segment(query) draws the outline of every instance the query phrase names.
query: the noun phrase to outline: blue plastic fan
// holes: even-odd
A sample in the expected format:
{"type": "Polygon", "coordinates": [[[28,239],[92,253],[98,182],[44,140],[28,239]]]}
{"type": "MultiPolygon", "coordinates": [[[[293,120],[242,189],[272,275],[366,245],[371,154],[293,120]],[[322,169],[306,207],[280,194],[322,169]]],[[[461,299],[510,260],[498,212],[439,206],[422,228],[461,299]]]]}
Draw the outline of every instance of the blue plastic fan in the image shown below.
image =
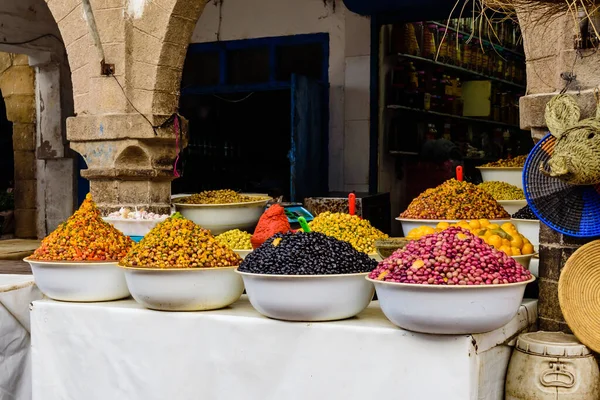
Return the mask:
{"type": "Polygon", "coordinates": [[[534,146],[527,159],[523,171],[523,185],[527,201],[534,214],[545,224],[557,231],[566,235],[575,237],[588,238],[600,236],[600,185],[588,186],[571,185],[559,179],[547,176],[540,172],[540,165],[545,165],[553,153],[556,142],[556,138],[549,133],[534,146]]]}

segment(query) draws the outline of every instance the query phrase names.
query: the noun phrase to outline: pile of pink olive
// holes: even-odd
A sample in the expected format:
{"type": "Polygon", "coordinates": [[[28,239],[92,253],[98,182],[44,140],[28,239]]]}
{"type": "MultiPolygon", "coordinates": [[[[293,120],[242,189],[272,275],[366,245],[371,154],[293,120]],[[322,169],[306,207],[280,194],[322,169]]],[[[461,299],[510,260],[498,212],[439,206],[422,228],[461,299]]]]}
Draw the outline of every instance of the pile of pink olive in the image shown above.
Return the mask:
{"type": "Polygon", "coordinates": [[[426,333],[451,334],[466,334],[486,332],[502,327],[516,315],[522,301],[526,285],[535,279],[530,272],[508,255],[486,244],[483,240],[467,231],[457,227],[453,227],[438,233],[428,235],[410,243],[383,261],[369,275],[368,279],[374,283],[383,313],[396,325],[409,330],[426,333]]]}

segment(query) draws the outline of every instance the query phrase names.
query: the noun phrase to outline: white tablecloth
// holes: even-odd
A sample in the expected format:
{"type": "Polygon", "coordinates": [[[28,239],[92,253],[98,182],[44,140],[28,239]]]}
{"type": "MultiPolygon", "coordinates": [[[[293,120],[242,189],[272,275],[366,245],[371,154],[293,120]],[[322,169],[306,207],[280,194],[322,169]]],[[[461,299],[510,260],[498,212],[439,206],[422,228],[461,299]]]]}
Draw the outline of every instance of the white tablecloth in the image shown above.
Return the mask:
{"type": "Polygon", "coordinates": [[[0,400],[30,400],[32,396],[31,391],[30,323],[29,314],[29,306],[32,301],[42,299],[42,295],[35,285],[33,275],[0,275],[0,400]]]}
{"type": "Polygon", "coordinates": [[[502,399],[505,372],[511,349],[505,344],[532,325],[537,317],[536,301],[527,301],[514,320],[502,329],[482,335],[440,336],[411,333],[397,328],[385,319],[376,302],[355,319],[324,323],[292,323],[268,319],[256,313],[244,297],[230,308],[210,312],[174,313],[145,310],[132,300],[107,303],[83,304],[63,303],[46,300],[34,302],[32,310],[33,400],[195,400],[199,399],[214,400],[341,400],[389,398],[408,400],[451,400],[502,399]]]}

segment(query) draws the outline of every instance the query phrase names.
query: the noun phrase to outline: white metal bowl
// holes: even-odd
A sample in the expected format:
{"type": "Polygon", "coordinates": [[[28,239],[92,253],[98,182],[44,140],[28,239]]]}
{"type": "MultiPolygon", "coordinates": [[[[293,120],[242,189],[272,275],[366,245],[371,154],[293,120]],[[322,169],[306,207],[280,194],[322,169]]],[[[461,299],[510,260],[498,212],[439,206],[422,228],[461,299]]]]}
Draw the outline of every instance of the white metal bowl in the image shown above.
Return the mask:
{"type": "Polygon", "coordinates": [[[121,267],[124,271],[128,287],[134,299],[146,308],[165,311],[195,311],[219,309],[230,305],[239,299],[243,292],[244,286],[241,277],[235,273],[235,267],[207,268],[172,269],[144,268],[137,268],[121,267]]]}
{"type": "Polygon", "coordinates": [[[525,199],[521,200],[497,200],[498,203],[511,215],[515,214],[516,212],[527,205],[527,201],[525,199]]]}
{"type": "Polygon", "coordinates": [[[248,255],[254,250],[246,250],[234,249],[233,251],[237,254],[243,259],[245,259],[247,255],[248,255]]]}
{"type": "MultiPolygon", "coordinates": [[[[395,219],[401,222],[404,235],[406,235],[412,230],[424,226],[428,226],[434,228],[441,222],[446,222],[452,225],[459,222],[461,220],[438,220],[416,219],[397,218],[395,219]]],[[[510,219],[501,219],[497,220],[490,220],[490,224],[495,224],[502,225],[503,223],[510,222],[510,219]]]]}
{"type": "Polygon", "coordinates": [[[330,321],[350,318],[362,312],[369,304],[373,298],[374,290],[373,285],[365,280],[367,273],[332,275],[272,275],[248,273],[237,271],[243,278],[249,300],[255,309],[262,314],[268,317],[281,320],[314,322],[319,321],[330,321]]]}
{"type": "Polygon", "coordinates": [[[530,241],[533,246],[535,251],[539,251],[539,242],[540,222],[541,221],[537,220],[513,219],[510,220],[515,226],[520,233],[530,241]]]}
{"type": "Polygon", "coordinates": [[[533,257],[533,254],[528,254],[530,255],[511,256],[511,258],[512,258],[524,267],[524,268],[529,269],[531,261],[533,257]]]}
{"type": "Polygon", "coordinates": [[[472,334],[492,331],[506,325],[517,313],[524,295],[525,287],[536,279],[532,277],[530,281],[517,283],[497,285],[465,286],[451,286],[408,284],[378,281],[366,278],[374,283],[381,308],[383,312],[390,321],[401,328],[415,332],[435,334],[472,334]]]}
{"type": "Polygon", "coordinates": [[[481,174],[484,182],[491,181],[498,181],[508,183],[523,189],[522,174],[523,168],[499,168],[477,167],[481,174]]]}
{"type": "MultiPolygon", "coordinates": [[[[214,236],[233,229],[250,230],[255,227],[267,204],[272,199],[268,198],[266,199],[243,203],[221,204],[190,204],[174,203],[175,208],[179,212],[186,218],[206,229],[210,230],[214,236]]],[[[254,197],[259,198],[259,196],[254,197]]]]}
{"type": "Polygon", "coordinates": [[[105,217],[103,219],[104,221],[109,223],[117,229],[127,236],[132,236],[143,237],[159,223],[165,221],[169,216],[165,216],[159,219],[147,220],[138,220],[121,218],[105,217]]]}
{"type": "Polygon", "coordinates": [[[37,287],[48,297],[55,300],[71,302],[95,302],[116,300],[128,297],[129,293],[123,271],[117,266],[117,262],[84,262],[62,261],[42,261],[34,260],[28,257],[23,260],[30,264],[37,287]]]}

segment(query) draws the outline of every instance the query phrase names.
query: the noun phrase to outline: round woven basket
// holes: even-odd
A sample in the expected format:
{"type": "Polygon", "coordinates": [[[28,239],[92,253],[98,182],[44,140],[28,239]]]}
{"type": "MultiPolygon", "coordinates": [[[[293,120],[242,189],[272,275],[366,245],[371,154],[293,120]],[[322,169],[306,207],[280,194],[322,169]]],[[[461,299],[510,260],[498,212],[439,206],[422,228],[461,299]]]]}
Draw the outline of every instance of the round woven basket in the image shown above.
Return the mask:
{"type": "Polygon", "coordinates": [[[540,170],[540,165],[545,163],[550,159],[556,144],[556,138],[549,134],[534,146],[526,161],[523,172],[523,185],[527,202],[534,213],[544,224],[561,233],[571,236],[592,238],[600,236],[600,185],[592,186],[572,185],[561,180],[543,174],[540,170]]]}
{"type": "Polygon", "coordinates": [[[569,327],[581,342],[596,352],[600,352],[600,239],[589,243],[578,249],[567,261],[561,273],[558,286],[558,294],[560,306],[565,319],[569,327]]]}

